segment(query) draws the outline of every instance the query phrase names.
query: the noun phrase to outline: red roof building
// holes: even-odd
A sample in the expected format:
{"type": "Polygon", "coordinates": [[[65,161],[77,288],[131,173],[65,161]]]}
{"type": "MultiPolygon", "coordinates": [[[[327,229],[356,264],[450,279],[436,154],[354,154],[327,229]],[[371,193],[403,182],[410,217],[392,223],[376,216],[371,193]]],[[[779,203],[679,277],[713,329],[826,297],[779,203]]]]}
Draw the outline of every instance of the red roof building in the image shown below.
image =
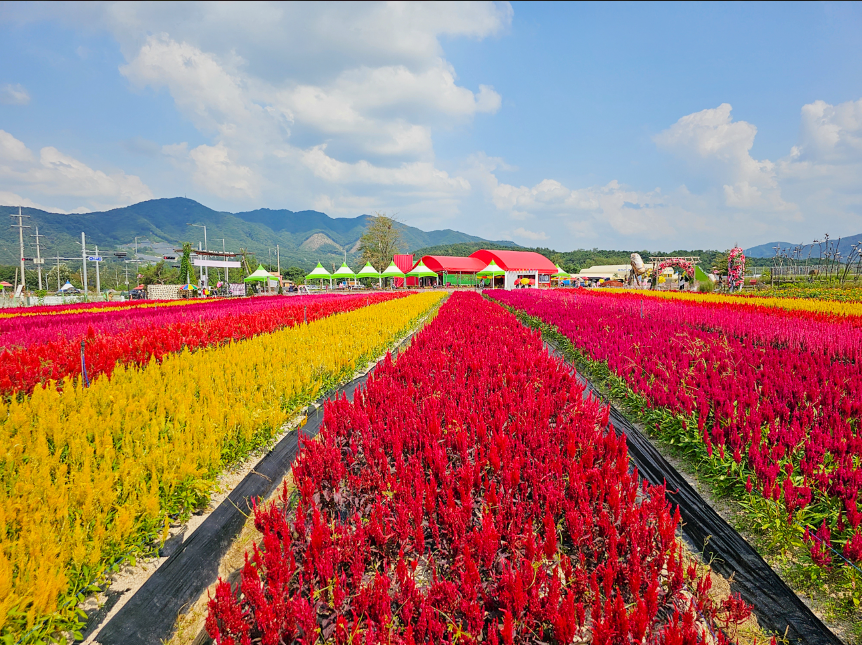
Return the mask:
{"type": "Polygon", "coordinates": [[[482,262],[479,258],[469,257],[437,256],[425,255],[419,261],[423,262],[429,269],[437,273],[460,273],[473,274],[484,269],[487,264],[482,262]]]}
{"type": "Polygon", "coordinates": [[[478,250],[470,256],[483,261],[483,268],[493,260],[502,269],[506,271],[515,271],[536,272],[543,274],[551,275],[557,272],[556,266],[547,258],[539,253],[523,251],[495,250],[478,250]]]}

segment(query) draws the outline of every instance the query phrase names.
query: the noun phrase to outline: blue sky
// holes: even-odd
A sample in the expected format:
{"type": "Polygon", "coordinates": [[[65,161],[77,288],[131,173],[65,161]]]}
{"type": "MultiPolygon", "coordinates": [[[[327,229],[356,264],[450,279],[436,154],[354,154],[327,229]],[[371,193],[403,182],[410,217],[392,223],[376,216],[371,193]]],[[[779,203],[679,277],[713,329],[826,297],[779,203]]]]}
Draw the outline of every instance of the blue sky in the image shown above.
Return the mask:
{"type": "Polygon", "coordinates": [[[336,217],[384,211],[421,228],[452,228],[483,236],[557,248],[720,248],[781,240],[795,242],[862,231],[862,4],[564,4],[560,3],[358,4],[5,4],[0,12],[0,203],[32,205],[60,211],[100,210],[152,198],[186,195],[214,208],[235,211],[260,207],[320,210],[336,217]]]}

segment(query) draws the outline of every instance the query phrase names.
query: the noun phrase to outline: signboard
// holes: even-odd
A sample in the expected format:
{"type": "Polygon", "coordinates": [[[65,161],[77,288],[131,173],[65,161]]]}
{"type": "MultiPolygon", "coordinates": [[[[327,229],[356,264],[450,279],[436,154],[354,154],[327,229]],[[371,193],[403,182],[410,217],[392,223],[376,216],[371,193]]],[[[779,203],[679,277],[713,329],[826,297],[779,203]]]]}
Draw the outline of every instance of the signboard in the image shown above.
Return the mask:
{"type": "Polygon", "coordinates": [[[169,261],[173,261],[177,259],[176,256],[170,255],[164,255],[163,258],[164,260],[169,261]]]}
{"type": "Polygon", "coordinates": [[[241,268],[241,262],[237,261],[209,260],[204,260],[196,258],[193,261],[193,265],[197,267],[226,268],[241,268]]]}
{"type": "Polygon", "coordinates": [[[35,258],[34,260],[33,258],[33,263],[38,265],[42,265],[45,263],[45,259],[43,258],[35,258]]]}
{"type": "Polygon", "coordinates": [[[113,254],[114,256],[119,258],[123,258],[127,257],[127,252],[114,252],[113,254]]]}
{"type": "Polygon", "coordinates": [[[88,256],[86,261],[97,262],[102,262],[103,258],[100,256],[88,256]]]}

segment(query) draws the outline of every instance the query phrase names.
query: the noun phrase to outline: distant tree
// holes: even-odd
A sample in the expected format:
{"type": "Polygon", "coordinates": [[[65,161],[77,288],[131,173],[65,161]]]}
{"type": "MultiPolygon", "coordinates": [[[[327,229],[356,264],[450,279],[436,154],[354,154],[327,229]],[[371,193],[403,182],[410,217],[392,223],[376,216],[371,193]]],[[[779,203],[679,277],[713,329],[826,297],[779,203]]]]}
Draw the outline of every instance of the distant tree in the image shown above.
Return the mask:
{"type": "Polygon", "coordinates": [[[192,250],[191,243],[185,242],[183,244],[183,251],[180,262],[179,274],[179,282],[185,284],[194,274],[190,258],[191,252],[192,250]]]}
{"type": "Polygon", "coordinates": [[[174,269],[163,260],[155,264],[144,266],[139,269],[139,277],[140,283],[145,285],[156,284],[175,284],[181,281],[179,273],[176,269],[174,269]]]}
{"type": "MultiPolygon", "coordinates": [[[[45,276],[47,283],[47,289],[50,291],[58,289],[58,267],[56,264],[48,269],[45,276]]],[[[73,273],[65,263],[59,264],[59,284],[60,286],[64,285],[66,281],[72,281],[73,273]]]]}
{"type": "Polygon", "coordinates": [[[296,284],[302,284],[304,280],[304,276],[308,273],[301,268],[296,266],[291,266],[291,267],[283,271],[283,275],[284,279],[288,280],[296,284]]]}
{"type": "Polygon", "coordinates": [[[399,253],[399,247],[402,241],[400,232],[397,227],[397,222],[394,218],[378,212],[372,217],[367,226],[365,234],[360,238],[360,244],[361,262],[366,263],[371,263],[378,271],[382,271],[390,264],[394,255],[399,253]]]}
{"type": "Polygon", "coordinates": [[[717,275],[726,276],[728,272],[729,250],[717,253],[710,267],[714,270],[717,275]]]}

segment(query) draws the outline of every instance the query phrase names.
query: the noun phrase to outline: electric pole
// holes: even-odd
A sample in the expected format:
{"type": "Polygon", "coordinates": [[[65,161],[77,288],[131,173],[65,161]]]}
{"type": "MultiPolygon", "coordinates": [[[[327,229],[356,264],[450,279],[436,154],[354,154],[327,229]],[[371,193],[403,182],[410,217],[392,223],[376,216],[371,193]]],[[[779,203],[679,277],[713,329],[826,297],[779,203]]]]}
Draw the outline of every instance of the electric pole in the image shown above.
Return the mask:
{"type": "Polygon", "coordinates": [[[98,300],[101,294],[100,287],[100,261],[98,249],[98,246],[95,246],[95,254],[96,262],[95,260],[96,270],[96,299],[98,300]]]}
{"type": "MultiPolygon", "coordinates": [[[[43,288],[42,275],[42,267],[43,261],[40,254],[40,248],[39,237],[45,237],[39,234],[38,226],[36,226],[36,232],[33,236],[36,240],[36,257],[34,262],[37,267],[39,290],[41,291],[43,288]]],[[[47,283],[47,276],[46,281],[47,283]]]]}
{"type": "Polygon", "coordinates": [[[21,207],[19,205],[19,214],[9,216],[18,218],[18,224],[12,224],[13,228],[19,228],[19,236],[20,252],[19,256],[20,264],[21,281],[20,284],[22,288],[21,291],[23,293],[25,286],[24,242],[23,229],[31,227],[23,225],[23,218],[28,216],[22,215],[21,207]]]}
{"type": "Polygon", "coordinates": [[[280,251],[278,243],[276,247],[277,257],[277,273],[279,274],[279,278],[281,276],[280,265],[280,251]]]}
{"type": "Polygon", "coordinates": [[[81,234],[82,256],[82,277],[85,300],[87,299],[88,295],[87,272],[87,262],[86,245],[85,234],[83,231],[81,234]]]}

